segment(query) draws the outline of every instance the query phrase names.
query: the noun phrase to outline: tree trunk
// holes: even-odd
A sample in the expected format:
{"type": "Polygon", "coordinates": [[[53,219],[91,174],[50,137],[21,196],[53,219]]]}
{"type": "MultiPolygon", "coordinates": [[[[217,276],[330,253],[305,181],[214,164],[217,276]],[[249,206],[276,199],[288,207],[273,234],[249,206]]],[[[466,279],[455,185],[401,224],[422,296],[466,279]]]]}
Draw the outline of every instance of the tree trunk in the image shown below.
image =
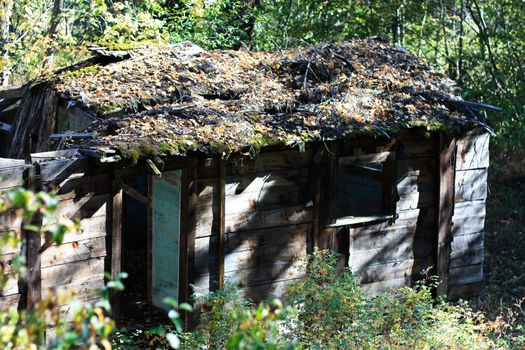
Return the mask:
{"type": "Polygon", "coordinates": [[[10,80],[11,74],[9,66],[9,50],[8,45],[10,38],[11,24],[11,20],[13,8],[13,4],[14,4],[12,0],[2,1],[2,13],[2,17],[0,17],[0,51],[1,59],[4,65],[1,74],[1,80],[0,82],[2,86],[7,86],[10,84],[10,80]]]}

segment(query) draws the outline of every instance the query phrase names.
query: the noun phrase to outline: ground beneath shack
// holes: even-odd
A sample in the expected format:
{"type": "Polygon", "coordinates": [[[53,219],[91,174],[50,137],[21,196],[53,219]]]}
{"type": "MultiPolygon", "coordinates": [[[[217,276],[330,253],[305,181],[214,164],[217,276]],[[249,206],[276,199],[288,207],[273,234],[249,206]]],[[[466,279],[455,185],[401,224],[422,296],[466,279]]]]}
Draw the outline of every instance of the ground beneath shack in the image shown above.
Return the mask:
{"type": "Polygon", "coordinates": [[[525,325],[525,305],[521,306],[525,299],[525,177],[521,177],[509,179],[499,179],[493,175],[489,182],[489,194],[487,204],[487,214],[485,236],[485,260],[484,264],[485,286],[478,297],[471,299],[471,304],[477,309],[483,311],[488,318],[494,319],[498,316],[505,316],[507,320],[516,325],[520,324],[525,325]]]}

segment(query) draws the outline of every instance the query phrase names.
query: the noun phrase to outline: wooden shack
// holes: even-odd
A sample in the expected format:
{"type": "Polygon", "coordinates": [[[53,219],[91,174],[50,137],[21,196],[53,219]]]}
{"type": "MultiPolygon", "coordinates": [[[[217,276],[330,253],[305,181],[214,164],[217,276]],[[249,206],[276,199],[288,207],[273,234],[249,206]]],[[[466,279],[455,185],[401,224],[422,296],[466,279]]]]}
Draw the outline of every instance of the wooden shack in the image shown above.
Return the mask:
{"type": "MultiPolygon", "coordinates": [[[[129,287],[141,289],[148,302],[162,309],[164,296],[186,300],[232,283],[239,285],[247,296],[257,300],[282,293],[288,283],[305,275],[304,258],[316,248],[329,248],[341,253],[340,265],[349,267],[369,294],[413,284],[427,268],[442,280],[437,293],[455,298],[478,292],[483,282],[483,239],[490,130],[477,111],[495,107],[461,100],[455,93],[454,83],[438,74],[403,49],[372,40],[357,40],[280,52],[204,51],[188,43],[156,50],[139,50],[129,53],[113,53],[98,49],[94,59],[56,74],[53,78],[27,86],[10,119],[9,149],[3,149],[0,164],[0,190],[21,186],[56,191],[60,199],[59,214],[80,220],[83,233],[66,238],[62,245],[51,247],[38,257],[40,242],[27,244],[28,265],[37,277],[22,291],[14,280],[0,299],[0,305],[35,303],[45,290],[71,286],[84,301],[92,298],[91,291],[103,284],[103,272],[132,271],[129,287]]],[[[20,228],[20,222],[8,212],[0,217],[0,232],[20,228]]],[[[2,251],[1,259],[7,263],[16,251],[2,251]]]]}

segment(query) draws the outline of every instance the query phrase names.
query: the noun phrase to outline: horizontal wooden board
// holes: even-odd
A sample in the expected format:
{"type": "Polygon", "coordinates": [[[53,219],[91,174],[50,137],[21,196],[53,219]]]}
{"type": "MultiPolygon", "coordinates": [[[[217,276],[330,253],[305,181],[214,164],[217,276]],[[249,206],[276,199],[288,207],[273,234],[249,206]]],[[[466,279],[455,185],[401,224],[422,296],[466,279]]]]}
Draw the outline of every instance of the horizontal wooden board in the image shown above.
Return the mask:
{"type": "Polygon", "coordinates": [[[435,207],[430,207],[426,208],[420,208],[401,211],[396,213],[396,218],[394,222],[386,221],[376,224],[369,225],[359,228],[359,233],[376,233],[404,227],[416,227],[426,230],[434,230],[437,216],[435,207]]]}
{"type": "Polygon", "coordinates": [[[416,275],[420,275],[423,270],[428,268],[433,265],[434,260],[431,256],[430,258],[416,260],[412,259],[402,261],[394,262],[367,267],[360,269],[352,270],[352,274],[356,277],[360,284],[364,284],[388,280],[389,279],[395,279],[404,277],[408,277],[416,275]]]}
{"type": "Polygon", "coordinates": [[[436,202],[436,191],[427,191],[423,192],[407,193],[399,194],[399,198],[396,205],[397,211],[409,210],[419,208],[424,208],[428,207],[435,206],[436,202]]]}
{"type": "Polygon", "coordinates": [[[483,247],[484,235],[482,230],[481,232],[472,233],[470,234],[458,235],[454,235],[451,243],[451,252],[469,250],[481,248],[483,247]]]}
{"type": "Polygon", "coordinates": [[[0,310],[4,310],[10,308],[18,308],[18,305],[20,301],[21,296],[20,294],[17,294],[13,295],[1,297],[0,298],[0,310]]]}
{"type": "Polygon", "coordinates": [[[453,221],[460,219],[472,217],[486,217],[486,205],[485,201],[481,200],[482,201],[468,201],[457,203],[455,204],[454,209],[453,221]]]}
{"type": "Polygon", "coordinates": [[[282,298],[285,294],[289,285],[299,280],[300,278],[295,279],[285,280],[259,285],[256,285],[244,288],[242,294],[246,297],[255,302],[259,302],[265,300],[273,298],[282,298]]]}
{"type": "Polygon", "coordinates": [[[455,178],[455,202],[459,202],[479,200],[485,200],[487,197],[487,180],[488,170],[486,169],[479,169],[456,171],[455,178]]]}
{"type": "Polygon", "coordinates": [[[406,173],[402,176],[398,177],[396,184],[398,194],[402,195],[420,192],[437,192],[437,179],[435,174],[427,174],[421,175],[419,171],[411,171],[406,173]]]}
{"type": "Polygon", "coordinates": [[[467,284],[475,282],[483,281],[483,264],[475,264],[477,265],[472,265],[450,268],[449,273],[449,285],[454,285],[467,284]]]}
{"type": "Polygon", "coordinates": [[[70,178],[60,181],[52,181],[44,183],[44,188],[49,192],[53,192],[58,195],[60,200],[75,199],[101,194],[107,194],[111,193],[112,185],[112,179],[111,174],[107,173],[97,174],[97,175],[77,177],[78,178],[70,178]]]}
{"type": "Polygon", "coordinates": [[[449,284],[448,293],[448,298],[451,300],[455,300],[461,298],[466,298],[478,294],[482,289],[484,284],[482,280],[474,282],[463,284],[459,284],[453,285],[449,284]]]}
{"type": "Polygon", "coordinates": [[[5,167],[0,168],[0,190],[6,190],[11,188],[20,187],[24,186],[24,173],[32,166],[27,164],[22,165],[5,167]]]}
{"type": "Polygon", "coordinates": [[[352,249],[357,251],[360,250],[367,250],[378,249],[384,247],[394,247],[400,245],[405,245],[413,243],[416,238],[416,243],[422,240],[427,240],[432,241],[432,239],[435,235],[435,230],[430,229],[427,227],[419,227],[415,226],[409,227],[394,225],[385,230],[373,232],[368,229],[364,229],[358,228],[354,230],[351,230],[352,249]]]}
{"type": "Polygon", "coordinates": [[[293,262],[285,263],[281,262],[266,266],[259,266],[254,268],[227,272],[225,274],[225,281],[239,286],[240,287],[245,287],[276,282],[303,277],[305,273],[304,264],[302,263],[293,262]]]}
{"type": "Polygon", "coordinates": [[[80,229],[78,233],[72,234],[68,234],[64,235],[63,243],[71,243],[75,241],[84,240],[93,238],[102,237],[106,236],[107,225],[111,223],[106,221],[107,217],[105,216],[92,216],[94,217],[87,218],[80,220],[80,229]]]}
{"type": "Polygon", "coordinates": [[[0,231],[20,230],[22,221],[22,218],[16,210],[12,209],[9,210],[1,213],[0,214],[0,231]]]}
{"type": "Polygon", "coordinates": [[[450,268],[454,268],[459,267],[471,265],[483,264],[484,258],[484,252],[483,248],[473,248],[473,249],[458,251],[452,251],[450,259],[450,268]]]}
{"type": "MultiPolygon", "coordinates": [[[[307,148],[304,153],[296,149],[276,151],[262,152],[252,159],[248,157],[231,157],[226,162],[226,176],[252,173],[256,173],[281,170],[307,168],[309,167],[313,156],[315,152],[312,148],[307,148]]],[[[199,159],[198,172],[199,178],[218,177],[218,157],[212,158],[206,157],[199,159]]]]}
{"type": "Polygon", "coordinates": [[[105,165],[105,166],[98,164],[93,158],[76,158],[74,159],[59,159],[40,163],[40,170],[42,182],[60,182],[71,177],[78,177],[80,176],[111,172],[111,166],[105,165]]]}
{"type": "MultiPolygon", "coordinates": [[[[267,228],[288,225],[307,223],[312,222],[312,208],[306,208],[303,206],[292,207],[266,210],[256,210],[243,213],[233,214],[225,216],[225,233],[251,229],[267,228]]],[[[196,231],[196,237],[202,237],[217,234],[217,230],[214,226],[214,221],[219,218],[201,217],[197,214],[196,231]]]]}
{"type": "Polygon", "coordinates": [[[459,218],[453,217],[452,230],[452,236],[464,235],[483,231],[485,223],[485,216],[479,216],[477,217],[469,217],[459,218]]]}
{"type": "MultiPolygon", "coordinates": [[[[306,188],[303,186],[288,186],[290,187],[268,188],[261,191],[227,195],[225,197],[225,212],[226,216],[240,213],[251,212],[255,210],[267,210],[291,207],[299,205],[304,205],[306,188]]],[[[219,205],[218,198],[209,197],[207,198],[198,198],[197,203],[197,217],[206,218],[211,218],[218,215],[219,205]]]]}
{"type": "Polygon", "coordinates": [[[19,294],[19,280],[17,275],[9,275],[6,284],[0,293],[0,298],[12,295],[19,294]]]}
{"type": "Polygon", "coordinates": [[[81,261],[92,258],[102,257],[106,256],[106,237],[96,237],[98,238],[87,239],[76,241],[69,243],[64,243],[58,246],[54,245],[45,250],[41,256],[41,265],[43,268],[51,266],[55,266],[61,264],[66,264],[77,261],[81,261]]]}
{"type": "Polygon", "coordinates": [[[96,291],[102,289],[104,286],[105,281],[103,276],[97,275],[93,275],[83,279],[66,284],[58,286],[54,288],[48,288],[42,291],[43,295],[46,293],[58,293],[66,291],[73,291],[75,300],[84,302],[92,299],[97,296],[95,295],[96,291]]]}
{"type": "Polygon", "coordinates": [[[409,242],[380,247],[381,248],[366,250],[350,250],[350,256],[348,264],[352,270],[358,270],[367,267],[389,263],[400,262],[406,260],[421,258],[426,258],[433,255],[434,247],[434,242],[424,238],[415,242],[409,242]]]}
{"type": "Polygon", "coordinates": [[[478,134],[475,132],[471,132],[464,137],[457,140],[456,170],[477,169],[489,167],[489,144],[490,136],[488,133],[478,134]]]}
{"type": "Polygon", "coordinates": [[[405,130],[396,135],[397,145],[397,149],[396,151],[398,159],[412,158],[431,157],[436,156],[438,151],[438,139],[435,134],[429,136],[424,133],[413,130],[405,130]]]}
{"type": "MultiPolygon", "coordinates": [[[[257,193],[269,188],[276,188],[301,185],[306,185],[308,181],[309,169],[292,169],[284,171],[266,171],[258,173],[252,173],[243,175],[225,176],[225,195],[236,195],[244,193],[257,193]]],[[[197,183],[197,190],[198,198],[210,197],[219,195],[218,190],[219,183],[218,178],[209,178],[205,179],[199,179],[197,183]]]]}
{"type": "Polygon", "coordinates": [[[389,279],[382,281],[375,282],[363,284],[362,283],[361,287],[367,295],[372,296],[376,296],[382,293],[387,292],[392,289],[403,288],[401,287],[410,286],[420,277],[418,276],[407,276],[405,277],[401,277],[397,278],[389,279]]]}
{"type": "MultiPolygon", "coordinates": [[[[105,216],[107,208],[111,205],[111,196],[108,194],[102,194],[100,195],[90,196],[79,199],[70,199],[59,202],[56,213],[60,216],[70,219],[81,219],[99,216],[105,216]]],[[[44,219],[44,224],[51,223],[45,220],[44,219]]]]}
{"type": "Polygon", "coordinates": [[[41,272],[42,288],[49,288],[67,284],[84,279],[90,276],[103,276],[104,272],[104,258],[94,258],[89,260],[80,261],[59,265],[42,268],[41,272]]]}
{"type": "Polygon", "coordinates": [[[294,243],[306,243],[308,240],[308,233],[311,226],[307,224],[301,224],[297,225],[291,225],[276,227],[270,229],[250,230],[230,233],[226,235],[226,252],[250,250],[258,249],[271,246],[283,246],[294,243]]]}

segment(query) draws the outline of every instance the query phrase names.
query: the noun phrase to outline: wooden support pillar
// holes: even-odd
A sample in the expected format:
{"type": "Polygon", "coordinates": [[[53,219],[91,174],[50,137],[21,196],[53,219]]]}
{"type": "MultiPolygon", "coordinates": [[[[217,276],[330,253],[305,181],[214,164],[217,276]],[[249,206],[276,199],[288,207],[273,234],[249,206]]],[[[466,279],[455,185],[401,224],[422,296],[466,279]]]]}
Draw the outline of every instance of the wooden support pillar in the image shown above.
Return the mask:
{"type": "MultiPolygon", "coordinates": [[[[122,174],[117,170],[113,181],[112,200],[111,221],[112,225],[111,236],[111,277],[113,278],[122,272],[122,232],[123,210],[122,174]]],[[[120,296],[118,291],[111,291],[110,300],[112,307],[112,317],[117,320],[120,312],[120,296]]]]}
{"type": "MultiPolygon", "coordinates": [[[[26,254],[27,270],[28,272],[26,285],[21,288],[26,290],[26,306],[28,310],[32,310],[37,302],[41,300],[41,274],[40,251],[42,244],[40,232],[22,230],[22,236],[26,246],[26,254]]],[[[27,169],[26,178],[26,188],[32,191],[36,192],[41,190],[41,183],[38,171],[38,166],[36,165],[27,169]]],[[[36,213],[30,220],[29,222],[24,222],[23,225],[28,224],[38,227],[42,227],[42,216],[36,213]]]]}
{"type": "Polygon", "coordinates": [[[219,161],[219,220],[218,243],[218,276],[219,280],[218,286],[219,290],[224,288],[224,278],[225,270],[224,272],[225,260],[225,172],[225,160],[221,158],[219,161]]]}
{"type": "Polygon", "coordinates": [[[451,231],[452,227],[452,219],[454,207],[455,175],[455,163],[456,141],[440,133],[439,171],[438,219],[436,262],[436,273],[439,278],[440,282],[435,293],[439,296],[446,296],[448,292],[448,283],[452,235],[451,231]]]}
{"type": "MultiPolygon", "coordinates": [[[[181,190],[181,232],[180,249],[181,255],[180,260],[181,264],[180,268],[179,291],[179,302],[190,302],[192,295],[192,285],[195,279],[195,249],[196,227],[197,178],[198,160],[194,158],[188,161],[182,172],[181,190]]],[[[198,310],[193,313],[183,313],[184,321],[186,329],[193,329],[198,310]]]]}

